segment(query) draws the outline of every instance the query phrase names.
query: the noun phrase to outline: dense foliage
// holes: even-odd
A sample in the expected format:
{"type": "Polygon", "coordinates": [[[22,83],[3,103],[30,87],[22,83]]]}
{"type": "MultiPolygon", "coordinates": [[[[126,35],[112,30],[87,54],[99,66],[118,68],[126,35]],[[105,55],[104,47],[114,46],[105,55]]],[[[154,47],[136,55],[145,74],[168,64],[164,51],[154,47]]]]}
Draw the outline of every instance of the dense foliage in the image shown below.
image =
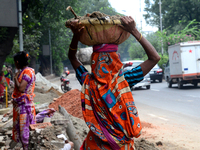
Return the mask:
{"type": "MultiPolygon", "coordinates": [[[[31,65],[39,64],[41,73],[45,74],[50,74],[50,63],[49,56],[43,56],[43,45],[49,45],[49,39],[50,39],[53,62],[53,73],[59,76],[63,69],[63,66],[69,65],[67,54],[68,49],[72,36],[72,31],[64,26],[66,20],[74,17],[70,11],[66,11],[67,6],[71,6],[78,16],[82,16],[88,13],[92,13],[94,11],[99,11],[106,14],[111,15],[119,14],[111,6],[107,0],[87,0],[83,1],[77,0],[67,0],[69,1],[57,0],[54,1],[50,0],[22,0],[23,16],[23,28],[24,50],[28,52],[32,58],[31,65]]],[[[162,0],[163,32],[158,31],[154,33],[148,34],[143,33],[143,34],[155,48],[161,56],[161,61],[159,62],[159,66],[166,62],[168,58],[167,50],[169,45],[172,45],[181,42],[192,40],[199,40],[199,20],[200,22],[199,11],[200,1],[186,0],[183,1],[179,0],[162,0]],[[164,52],[162,55],[162,45],[164,52]]],[[[141,59],[145,60],[147,57],[141,45],[137,42],[133,36],[130,36],[125,42],[119,45],[119,51],[122,61],[130,59],[141,59]]],[[[159,14],[159,6],[158,4],[159,0],[149,0],[145,0],[146,7],[145,8],[146,13],[144,16],[148,24],[160,27],[159,14]]],[[[18,32],[14,38],[9,40],[8,36],[10,29],[1,27],[0,30],[0,46],[5,41],[12,40],[13,43],[12,50],[6,60],[6,63],[13,64],[12,56],[19,50],[18,32]]],[[[79,48],[83,48],[88,46],[79,43],[79,48]]],[[[4,56],[8,56],[6,52],[4,56]]]]}
{"type": "MultiPolygon", "coordinates": [[[[200,8],[200,0],[161,0],[162,4],[161,3],[162,13],[162,21],[163,29],[166,29],[170,31],[171,33],[175,31],[176,32],[181,30],[191,21],[195,19],[196,19],[196,21],[200,22],[200,17],[199,15],[200,11],[199,6],[200,8]],[[181,20],[182,24],[178,24],[181,20]]],[[[156,26],[159,28],[160,28],[160,19],[159,4],[159,0],[145,0],[145,4],[146,4],[144,11],[147,13],[144,16],[147,23],[151,25],[156,26]]]]}

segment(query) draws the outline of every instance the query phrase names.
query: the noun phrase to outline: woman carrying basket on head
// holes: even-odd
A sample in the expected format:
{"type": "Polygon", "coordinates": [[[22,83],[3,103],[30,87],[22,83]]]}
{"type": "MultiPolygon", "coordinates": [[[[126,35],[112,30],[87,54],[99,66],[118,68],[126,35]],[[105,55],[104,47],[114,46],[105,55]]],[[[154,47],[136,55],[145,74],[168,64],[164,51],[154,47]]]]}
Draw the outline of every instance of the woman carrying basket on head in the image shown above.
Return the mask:
{"type": "Polygon", "coordinates": [[[88,72],[76,57],[77,47],[79,39],[82,33],[83,28],[78,21],[71,22],[70,27],[74,34],[69,49],[68,56],[74,69],[75,69],[77,78],[82,86],[81,96],[82,110],[85,121],[90,130],[81,148],[81,149],[86,150],[114,149],[115,150],[134,150],[134,142],[133,137],[139,137],[142,129],[138,114],[130,88],[131,87],[142,80],[143,78],[153,67],[160,59],[160,57],[153,46],[145,39],[135,26],[135,21],[130,17],[126,16],[121,18],[122,23],[121,27],[133,35],[143,47],[148,57],[146,61],[135,68],[126,72],[122,72],[123,65],[120,60],[119,55],[116,53],[118,49],[118,45],[112,44],[93,45],[93,52],[91,58],[91,64],[92,72],[90,75],[88,72]]]}

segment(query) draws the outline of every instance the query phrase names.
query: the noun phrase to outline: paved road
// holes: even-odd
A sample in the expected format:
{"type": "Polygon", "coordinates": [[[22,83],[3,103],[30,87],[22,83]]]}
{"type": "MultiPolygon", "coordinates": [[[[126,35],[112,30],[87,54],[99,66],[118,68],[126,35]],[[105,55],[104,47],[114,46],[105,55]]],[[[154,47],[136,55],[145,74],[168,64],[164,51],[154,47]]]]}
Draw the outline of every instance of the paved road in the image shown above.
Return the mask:
{"type": "MultiPolygon", "coordinates": [[[[163,142],[169,142],[179,146],[179,148],[171,148],[174,146],[169,146],[170,150],[181,149],[189,149],[200,150],[200,145],[199,141],[200,137],[199,131],[200,127],[200,84],[196,89],[191,85],[187,85],[182,89],[178,89],[176,84],[171,88],[167,88],[167,84],[164,80],[163,83],[151,83],[151,90],[142,89],[134,90],[132,91],[135,102],[138,109],[140,118],[141,120],[152,124],[157,127],[156,130],[152,130],[152,134],[150,136],[150,140],[153,137],[157,137],[156,140],[162,139],[163,142]]],[[[146,131],[144,127],[144,132],[148,133],[151,131],[146,131]]],[[[147,137],[148,135],[143,134],[147,137]]]]}
{"type": "Polygon", "coordinates": [[[167,84],[164,80],[162,83],[152,83],[151,85],[151,89],[149,90],[144,89],[136,90],[132,92],[134,97],[136,101],[144,104],[173,112],[180,113],[180,114],[198,118],[199,120],[200,118],[200,85],[196,88],[191,85],[187,85],[182,89],[178,89],[176,84],[174,84],[172,88],[167,88],[167,84]]]}
{"type": "MultiPolygon", "coordinates": [[[[177,85],[175,83],[172,88],[167,88],[167,84],[164,80],[162,83],[153,83],[151,84],[151,88],[147,91],[145,88],[133,90],[132,93],[136,103],[142,104],[150,107],[159,108],[159,109],[168,111],[195,118],[200,119],[200,84],[196,88],[189,84],[183,87],[185,88],[181,89],[178,89],[177,85]]],[[[70,79],[70,85],[72,89],[77,89],[81,90],[81,87],[75,76],[76,75],[72,73],[66,78],[70,79]]],[[[59,78],[55,80],[50,81],[56,84],[59,85],[61,84],[59,78]]]]}
{"type": "MultiPolygon", "coordinates": [[[[149,107],[153,107],[172,112],[193,117],[200,119],[200,84],[196,88],[189,84],[183,87],[185,88],[181,89],[178,89],[176,84],[174,84],[172,88],[167,88],[167,84],[164,80],[162,83],[153,83],[151,84],[151,88],[148,90],[144,89],[146,88],[141,89],[137,89],[132,91],[133,96],[137,104],[138,103],[143,104],[149,106],[149,107]]],[[[81,90],[81,87],[75,76],[76,75],[72,73],[66,78],[70,79],[70,85],[73,89],[77,89],[81,90]]],[[[59,77],[57,80],[54,80],[50,81],[60,86],[61,82],[60,83],[59,77]]]]}

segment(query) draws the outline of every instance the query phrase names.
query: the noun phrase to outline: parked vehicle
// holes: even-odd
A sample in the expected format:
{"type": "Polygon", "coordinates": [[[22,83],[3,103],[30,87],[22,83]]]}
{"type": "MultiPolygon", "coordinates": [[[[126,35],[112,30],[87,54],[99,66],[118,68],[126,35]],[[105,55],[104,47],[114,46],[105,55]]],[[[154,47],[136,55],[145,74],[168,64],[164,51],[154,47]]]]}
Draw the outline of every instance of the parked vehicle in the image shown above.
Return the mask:
{"type": "Polygon", "coordinates": [[[129,60],[131,61],[126,61],[122,62],[124,66],[123,69],[123,71],[130,70],[133,68],[137,67],[139,65],[143,62],[145,61],[141,60],[129,60]]]}
{"type": "Polygon", "coordinates": [[[167,81],[169,89],[170,88],[172,87],[172,84],[177,84],[178,82],[178,88],[182,88],[184,84],[192,83],[194,86],[197,86],[199,82],[200,84],[200,41],[189,41],[191,42],[178,43],[180,44],[173,45],[168,47],[169,59],[165,67],[165,80],[167,81]]]}
{"type": "Polygon", "coordinates": [[[163,75],[163,71],[158,65],[157,63],[150,71],[150,73],[149,71],[151,81],[154,82],[157,80],[160,82],[162,82],[163,75]]]}
{"type": "Polygon", "coordinates": [[[65,79],[65,78],[63,75],[60,79],[61,83],[62,81],[61,86],[61,90],[65,93],[71,90],[70,85],[69,87],[70,81],[69,79],[65,79]]]}
{"type": "MultiPolygon", "coordinates": [[[[126,61],[122,62],[124,66],[123,68],[123,72],[128,71],[126,70],[130,70],[136,67],[142,63],[143,62],[145,61],[142,60],[129,60],[131,61],[126,61]]],[[[149,73],[143,77],[145,78],[134,86],[130,88],[132,89],[131,90],[138,88],[146,87],[146,89],[150,89],[150,84],[151,82],[149,73]]]]}

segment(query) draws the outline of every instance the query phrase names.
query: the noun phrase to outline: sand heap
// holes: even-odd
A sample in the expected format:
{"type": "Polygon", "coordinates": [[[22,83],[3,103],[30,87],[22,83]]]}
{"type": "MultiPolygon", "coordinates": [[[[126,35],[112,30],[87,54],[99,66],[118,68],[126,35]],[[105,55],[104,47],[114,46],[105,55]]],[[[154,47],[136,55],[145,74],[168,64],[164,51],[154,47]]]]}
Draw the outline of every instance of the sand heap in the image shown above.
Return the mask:
{"type": "Polygon", "coordinates": [[[55,84],[51,83],[51,82],[41,75],[42,74],[38,72],[36,75],[36,85],[40,83],[41,83],[46,86],[48,87],[48,89],[52,87],[57,90],[59,90],[59,86],[55,84]]]}

